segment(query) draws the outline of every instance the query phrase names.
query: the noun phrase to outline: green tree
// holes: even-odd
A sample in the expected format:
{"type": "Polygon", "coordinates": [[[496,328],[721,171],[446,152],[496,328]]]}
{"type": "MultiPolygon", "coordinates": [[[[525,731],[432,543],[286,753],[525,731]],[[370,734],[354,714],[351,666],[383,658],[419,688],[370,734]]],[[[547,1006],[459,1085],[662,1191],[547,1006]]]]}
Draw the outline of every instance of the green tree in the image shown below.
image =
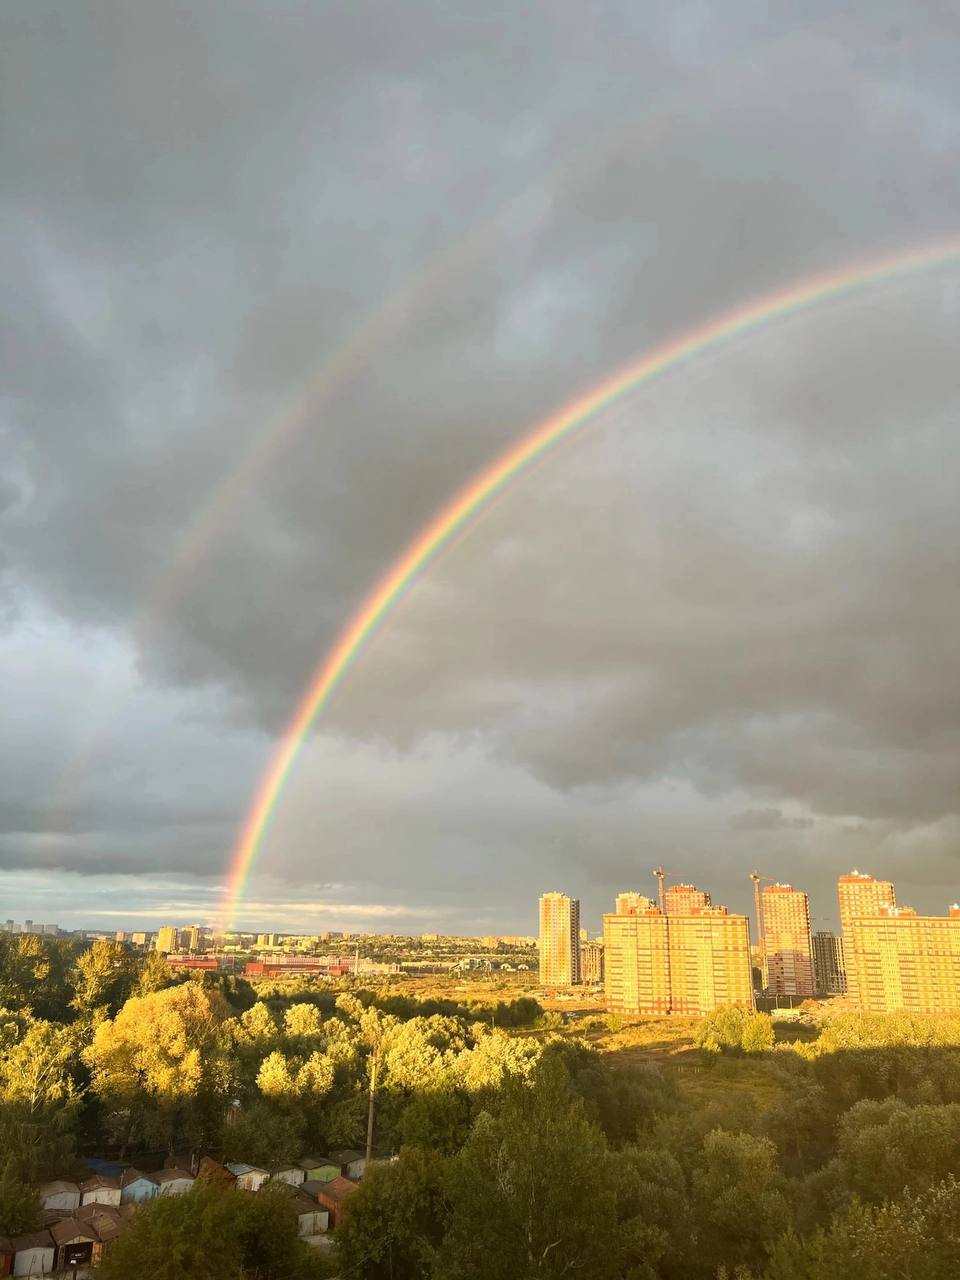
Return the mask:
{"type": "Polygon", "coordinates": [[[874,1280],[953,1280],[960,1272],[960,1184],[953,1175],[915,1195],[909,1194],[898,1200],[873,1208],[856,1201],[825,1230],[818,1231],[805,1240],[790,1232],[773,1246],[766,1276],[767,1280],[844,1280],[857,1275],[874,1280]]]}
{"type": "Polygon", "coordinates": [[[730,1267],[763,1265],[768,1247],[789,1225],[789,1208],[776,1158],[776,1148],[768,1139],[716,1129],[703,1140],[701,1158],[693,1174],[693,1197],[699,1249],[713,1268],[722,1263],[730,1267]]]}
{"type": "Polygon", "coordinates": [[[438,1280],[457,1280],[483,1275],[486,1280],[512,1280],[590,1272],[597,1264],[598,1241],[603,1241],[610,1276],[615,1276],[617,1207],[615,1179],[602,1133],[585,1115],[583,1101],[571,1097],[567,1075],[556,1058],[544,1062],[529,1085],[513,1078],[506,1081],[498,1115],[480,1114],[461,1153],[450,1162],[445,1185],[451,1216],[437,1265],[438,1280]]]}
{"type": "Polygon", "coordinates": [[[158,1198],[141,1207],[127,1229],[107,1252],[97,1272],[98,1280],[183,1280],[314,1280],[326,1273],[315,1253],[296,1237],[296,1219],[291,1210],[288,1195],[266,1188],[255,1196],[245,1195],[211,1181],[202,1181],[186,1197],[158,1198]]]}
{"type": "Polygon", "coordinates": [[[416,1148],[405,1148],[396,1162],[375,1164],[367,1170],[360,1190],[349,1200],[345,1223],[337,1232],[338,1264],[342,1274],[370,1280],[420,1280],[431,1273],[443,1237],[446,1213],[442,1190],[445,1161],[439,1154],[416,1148]]]}
{"type": "Polygon", "coordinates": [[[122,944],[99,939],[78,956],[70,977],[73,994],[71,1005],[79,1014],[93,1019],[115,1013],[130,994],[134,980],[134,974],[128,954],[122,944]]]}
{"type": "Polygon", "coordinates": [[[774,1041],[773,1021],[768,1015],[738,1006],[727,1005],[720,1007],[697,1025],[694,1038],[698,1046],[712,1052],[724,1050],[738,1050],[749,1053],[765,1052],[772,1048],[774,1041]]]}
{"type": "Polygon", "coordinates": [[[8,1157],[0,1175],[0,1235],[10,1236],[29,1232],[38,1228],[41,1222],[41,1205],[38,1193],[17,1176],[13,1157],[8,1157]]]}
{"type": "Polygon", "coordinates": [[[105,1105],[112,1130],[123,1146],[137,1138],[173,1145],[180,1140],[200,1141],[219,1124],[220,1112],[231,1083],[228,1041],[223,1028],[227,1007],[219,994],[191,982],[141,997],[131,997],[113,1020],[101,1021],[83,1057],[91,1072],[91,1087],[105,1105]]]}

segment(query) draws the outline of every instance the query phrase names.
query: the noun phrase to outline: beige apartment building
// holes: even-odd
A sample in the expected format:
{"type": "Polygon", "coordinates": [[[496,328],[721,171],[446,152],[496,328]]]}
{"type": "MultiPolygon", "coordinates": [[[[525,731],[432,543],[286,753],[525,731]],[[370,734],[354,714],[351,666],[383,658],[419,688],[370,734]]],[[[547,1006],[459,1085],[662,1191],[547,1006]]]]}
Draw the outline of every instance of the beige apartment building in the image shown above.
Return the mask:
{"type": "Polygon", "coordinates": [[[694,907],[685,915],[664,914],[657,906],[640,907],[603,916],[606,1004],[610,1011],[634,1015],[674,1013],[701,1016],[726,1003],[753,1008],[753,996],[748,917],[728,914],[726,907],[707,905],[694,907]]]}
{"type": "Polygon", "coordinates": [[[602,941],[588,939],[580,941],[580,971],[582,983],[589,985],[597,985],[604,982],[604,947],[602,941]]]}
{"type": "Polygon", "coordinates": [[[960,1012],[960,905],[952,906],[947,917],[921,916],[910,908],[885,905],[875,914],[852,917],[850,925],[859,1004],[865,1011],[890,1012],[901,1010],[920,1013],[960,1012]]]}
{"type": "Polygon", "coordinates": [[[815,988],[808,894],[789,885],[777,883],[765,885],[761,897],[765,953],[767,968],[767,991],[772,995],[790,997],[813,998],[815,988]]]}
{"type": "Polygon", "coordinates": [[[845,947],[847,991],[855,1000],[859,1000],[859,992],[856,970],[856,958],[852,935],[852,923],[855,918],[877,916],[883,908],[896,906],[896,900],[893,882],[885,880],[877,880],[873,876],[854,869],[851,873],[840,876],[838,880],[838,898],[841,929],[845,947]]]}
{"type": "Polygon", "coordinates": [[[167,954],[178,951],[178,929],[173,926],[163,926],[158,931],[156,940],[155,949],[159,952],[167,954]]]}
{"type": "Polygon", "coordinates": [[[711,899],[710,894],[690,884],[675,884],[666,887],[664,895],[664,908],[667,915],[674,916],[688,915],[695,910],[700,910],[711,906],[711,899]]]}
{"type": "Polygon", "coordinates": [[[539,903],[539,916],[540,982],[546,985],[574,985],[580,981],[579,900],[558,892],[550,892],[541,896],[539,903]]]}

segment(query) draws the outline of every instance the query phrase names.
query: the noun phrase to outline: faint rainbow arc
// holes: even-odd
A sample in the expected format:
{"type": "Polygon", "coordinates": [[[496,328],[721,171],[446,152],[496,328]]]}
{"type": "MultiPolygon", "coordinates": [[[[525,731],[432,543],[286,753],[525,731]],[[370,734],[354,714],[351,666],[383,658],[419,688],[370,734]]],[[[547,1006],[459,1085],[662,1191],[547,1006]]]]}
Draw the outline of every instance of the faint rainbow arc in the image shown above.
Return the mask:
{"type": "Polygon", "coordinates": [[[620,396],[718,344],[851,291],[960,258],[959,236],[825,272],[755,299],[664,342],[564,406],[507,449],[456,494],[423,529],[371,591],[316,670],[283,735],[249,808],[230,862],[224,906],[224,923],[231,924],[273,811],[312,724],[372,634],[407,587],[470,516],[479,511],[511,481],[550,448],[560,443],[620,396]]]}

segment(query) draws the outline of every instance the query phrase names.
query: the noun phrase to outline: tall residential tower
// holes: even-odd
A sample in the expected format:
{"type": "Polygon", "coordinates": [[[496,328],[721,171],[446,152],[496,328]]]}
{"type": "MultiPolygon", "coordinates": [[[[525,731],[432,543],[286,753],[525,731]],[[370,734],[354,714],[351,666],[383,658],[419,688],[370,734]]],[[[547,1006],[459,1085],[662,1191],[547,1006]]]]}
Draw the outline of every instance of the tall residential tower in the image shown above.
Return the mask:
{"type": "Polygon", "coordinates": [[[772,995],[789,997],[812,998],[815,990],[810,925],[809,899],[806,893],[784,884],[777,883],[764,886],[761,897],[767,974],[767,989],[772,995]]]}
{"type": "Polygon", "coordinates": [[[540,983],[552,985],[572,985],[580,982],[579,900],[558,892],[550,892],[540,896],[539,905],[540,983]]]}

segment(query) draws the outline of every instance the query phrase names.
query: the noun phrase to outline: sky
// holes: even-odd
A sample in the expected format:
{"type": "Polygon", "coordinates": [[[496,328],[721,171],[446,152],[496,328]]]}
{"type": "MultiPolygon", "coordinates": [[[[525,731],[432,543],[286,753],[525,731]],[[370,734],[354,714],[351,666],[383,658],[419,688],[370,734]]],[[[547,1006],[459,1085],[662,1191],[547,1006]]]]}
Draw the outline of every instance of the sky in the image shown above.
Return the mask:
{"type": "MultiPolygon", "coordinates": [[[[374,584],[438,509],[485,464],[540,421],[652,346],[766,292],[850,263],[960,234],[960,21],[954,4],[794,3],[441,3],[36,0],[3,8],[0,25],[0,917],[114,928],[217,919],[232,851],[261,777],[314,671],[374,584]]],[[[955,260],[868,287],[718,346],[622,397],[512,485],[417,580],[360,656],[311,733],[265,835],[236,923],[261,929],[535,933],[537,894],[555,888],[578,896],[591,931],[622,889],[655,890],[654,865],[745,911],[752,869],[810,892],[814,929],[836,924],[835,876],[854,867],[894,878],[900,901],[940,914],[960,895],[960,360],[960,264],[955,260]]]]}

